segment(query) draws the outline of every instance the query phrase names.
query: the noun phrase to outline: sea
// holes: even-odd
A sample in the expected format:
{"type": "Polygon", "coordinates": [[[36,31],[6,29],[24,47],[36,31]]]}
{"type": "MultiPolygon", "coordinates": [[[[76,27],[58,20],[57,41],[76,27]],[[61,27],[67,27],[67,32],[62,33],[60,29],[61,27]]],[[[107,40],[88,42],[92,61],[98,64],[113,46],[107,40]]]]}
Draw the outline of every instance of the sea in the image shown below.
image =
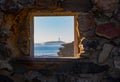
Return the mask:
{"type": "Polygon", "coordinates": [[[59,48],[60,48],[64,47],[60,44],[54,44],[50,43],[52,44],[34,44],[34,56],[37,57],[57,57],[58,56],[57,52],[59,52],[59,48]]]}

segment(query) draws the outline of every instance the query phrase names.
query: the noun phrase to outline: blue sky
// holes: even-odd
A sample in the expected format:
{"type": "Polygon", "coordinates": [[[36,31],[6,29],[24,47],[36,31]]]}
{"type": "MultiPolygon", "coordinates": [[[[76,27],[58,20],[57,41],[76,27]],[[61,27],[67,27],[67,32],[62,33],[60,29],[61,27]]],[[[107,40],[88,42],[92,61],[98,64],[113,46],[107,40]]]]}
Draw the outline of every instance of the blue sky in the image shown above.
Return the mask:
{"type": "Polygon", "coordinates": [[[41,43],[49,41],[58,41],[59,37],[60,37],[61,40],[65,42],[72,42],[74,39],[74,16],[35,16],[34,19],[34,42],[37,43],[41,43]]]}

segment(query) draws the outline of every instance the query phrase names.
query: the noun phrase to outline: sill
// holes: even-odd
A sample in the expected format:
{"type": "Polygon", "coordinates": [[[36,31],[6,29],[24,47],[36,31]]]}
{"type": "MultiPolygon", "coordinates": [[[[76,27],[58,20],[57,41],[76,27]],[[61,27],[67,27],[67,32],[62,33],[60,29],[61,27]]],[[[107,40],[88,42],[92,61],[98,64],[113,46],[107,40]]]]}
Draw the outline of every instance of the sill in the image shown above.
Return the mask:
{"type": "Polygon", "coordinates": [[[65,57],[53,58],[54,57],[50,58],[46,58],[34,57],[20,57],[15,59],[18,61],[23,62],[39,62],[37,63],[42,62],[46,62],[44,63],[51,62],[60,62],[69,61],[67,62],[77,60],[80,58],[76,57],[65,57]]]}
{"type": "Polygon", "coordinates": [[[64,65],[72,63],[73,61],[77,61],[80,59],[77,57],[66,57],[52,58],[40,58],[26,57],[23,57],[19,58],[15,58],[16,61],[18,65],[22,65],[21,66],[26,68],[29,69],[36,69],[34,70],[39,69],[39,70],[42,69],[54,69],[64,65]]]}

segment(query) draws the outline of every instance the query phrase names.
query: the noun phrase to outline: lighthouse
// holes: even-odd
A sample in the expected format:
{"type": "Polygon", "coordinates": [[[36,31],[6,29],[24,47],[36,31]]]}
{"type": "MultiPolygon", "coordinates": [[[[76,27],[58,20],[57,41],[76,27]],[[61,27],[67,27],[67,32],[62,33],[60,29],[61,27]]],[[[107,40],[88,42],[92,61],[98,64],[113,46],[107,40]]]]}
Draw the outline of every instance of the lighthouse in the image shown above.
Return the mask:
{"type": "Polygon", "coordinates": [[[58,42],[59,41],[61,41],[59,36],[58,42]]]}

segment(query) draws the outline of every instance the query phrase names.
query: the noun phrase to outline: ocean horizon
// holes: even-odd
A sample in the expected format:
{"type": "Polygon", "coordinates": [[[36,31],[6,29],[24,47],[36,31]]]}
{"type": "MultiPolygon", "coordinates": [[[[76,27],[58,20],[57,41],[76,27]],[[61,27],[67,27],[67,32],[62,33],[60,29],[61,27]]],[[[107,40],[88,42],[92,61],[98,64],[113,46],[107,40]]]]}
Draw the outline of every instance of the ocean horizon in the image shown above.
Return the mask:
{"type": "Polygon", "coordinates": [[[35,43],[34,46],[34,56],[37,57],[58,57],[58,54],[57,53],[59,52],[59,48],[63,47],[62,44],[56,44],[58,43],[53,44],[55,43],[43,44],[39,43],[35,43]]]}

